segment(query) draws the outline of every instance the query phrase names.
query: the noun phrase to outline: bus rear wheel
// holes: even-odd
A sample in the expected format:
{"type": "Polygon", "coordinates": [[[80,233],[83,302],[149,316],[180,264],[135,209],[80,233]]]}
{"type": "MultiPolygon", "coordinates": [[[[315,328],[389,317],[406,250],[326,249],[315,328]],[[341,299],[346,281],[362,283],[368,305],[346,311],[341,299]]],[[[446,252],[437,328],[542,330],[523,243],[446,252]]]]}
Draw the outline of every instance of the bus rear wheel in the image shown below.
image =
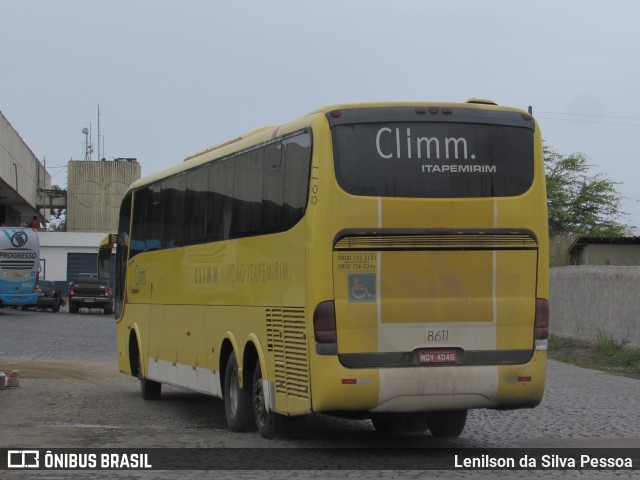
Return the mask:
{"type": "Polygon", "coordinates": [[[225,370],[224,387],[224,403],[226,419],[230,430],[236,432],[241,432],[249,430],[252,425],[253,416],[251,410],[250,388],[241,388],[237,361],[235,353],[231,353],[225,370]]]}
{"type": "Polygon", "coordinates": [[[268,409],[265,397],[264,383],[259,360],[258,360],[254,369],[253,382],[253,412],[257,429],[264,439],[271,439],[286,436],[290,430],[291,418],[273,412],[268,409]]]}
{"type": "Polygon", "coordinates": [[[427,416],[427,425],[429,430],[434,437],[443,438],[449,438],[458,437],[464,429],[467,418],[467,410],[440,413],[427,416]]]}

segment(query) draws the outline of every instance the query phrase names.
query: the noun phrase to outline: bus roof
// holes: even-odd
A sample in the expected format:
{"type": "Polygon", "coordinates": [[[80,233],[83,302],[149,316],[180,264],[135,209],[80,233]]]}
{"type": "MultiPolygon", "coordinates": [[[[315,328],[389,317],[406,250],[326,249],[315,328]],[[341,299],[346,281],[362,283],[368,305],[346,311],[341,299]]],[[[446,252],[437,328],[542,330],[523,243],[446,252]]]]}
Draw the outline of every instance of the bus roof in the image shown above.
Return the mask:
{"type": "Polygon", "coordinates": [[[478,109],[495,109],[499,110],[524,112],[524,110],[510,107],[499,106],[494,102],[490,100],[471,98],[465,102],[430,102],[426,101],[414,102],[387,102],[349,103],[329,105],[319,108],[296,120],[280,126],[270,126],[258,128],[221,144],[213,146],[185,158],[181,163],[138,180],[129,187],[129,191],[134,190],[143,186],[190,169],[198,165],[268,141],[279,135],[287,134],[313,124],[313,117],[320,116],[324,117],[334,111],[340,110],[394,107],[442,107],[478,109]]]}

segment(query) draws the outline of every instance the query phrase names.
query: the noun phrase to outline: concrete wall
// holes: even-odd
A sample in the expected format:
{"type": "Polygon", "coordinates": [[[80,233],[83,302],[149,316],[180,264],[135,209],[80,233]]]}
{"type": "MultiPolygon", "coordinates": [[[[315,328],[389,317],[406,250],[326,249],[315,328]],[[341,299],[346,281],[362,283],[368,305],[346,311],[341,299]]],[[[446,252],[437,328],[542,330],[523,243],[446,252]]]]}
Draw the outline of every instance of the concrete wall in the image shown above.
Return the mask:
{"type": "Polygon", "coordinates": [[[640,244],[590,244],[583,247],[578,262],[579,265],[596,265],[619,266],[640,266],[640,244]]]}
{"type": "Polygon", "coordinates": [[[103,232],[107,233],[117,231],[120,204],[125,192],[131,184],[141,176],[141,165],[135,161],[70,161],[68,165],[67,206],[67,232],[103,232]]]}
{"type": "Polygon", "coordinates": [[[0,204],[7,207],[4,220],[5,225],[23,225],[31,221],[33,216],[36,212],[36,198],[39,189],[48,189],[51,185],[51,178],[35,155],[2,113],[0,111],[0,191],[0,204]]]}
{"type": "Polygon", "coordinates": [[[628,341],[630,346],[640,348],[640,267],[593,266],[556,267],[550,270],[550,330],[552,334],[563,335],[593,341],[597,339],[599,332],[612,336],[616,341],[628,341]]]}

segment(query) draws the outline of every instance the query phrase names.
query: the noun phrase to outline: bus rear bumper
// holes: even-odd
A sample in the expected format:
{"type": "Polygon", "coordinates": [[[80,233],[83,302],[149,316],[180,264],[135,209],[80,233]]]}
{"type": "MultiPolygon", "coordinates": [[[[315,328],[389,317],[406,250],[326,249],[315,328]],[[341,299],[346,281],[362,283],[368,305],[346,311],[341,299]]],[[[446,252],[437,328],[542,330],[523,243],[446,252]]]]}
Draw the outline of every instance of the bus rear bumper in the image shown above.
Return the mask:
{"type": "Polygon", "coordinates": [[[0,294],[0,305],[6,306],[27,305],[37,304],[36,303],[38,299],[38,292],[31,294],[0,294]]]}
{"type": "Polygon", "coordinates": [[[423,367],[364,369],[345,369],[336,360],[330,368],[326,358],[322,359],[321,371],[312,376],[313,408],[314,412],[341,411],[356,411],[382,413],[432,412],[480,408],[512,409],[534,407],[541,401],[544,389],[546,373],[546,352],[535,352],[529,362],[522,364],[500,365],[423,367]]]}

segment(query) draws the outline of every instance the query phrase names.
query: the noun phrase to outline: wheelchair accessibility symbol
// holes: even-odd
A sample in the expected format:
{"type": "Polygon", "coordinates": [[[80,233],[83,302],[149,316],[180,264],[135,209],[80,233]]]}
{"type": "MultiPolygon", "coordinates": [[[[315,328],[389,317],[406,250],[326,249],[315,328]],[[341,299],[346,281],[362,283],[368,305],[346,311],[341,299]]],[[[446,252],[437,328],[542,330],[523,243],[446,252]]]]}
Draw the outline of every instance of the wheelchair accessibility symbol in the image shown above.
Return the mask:
{"type": "Polygon", "coordinates": [[[376,274],[348,274],[348,289],[349,287],[348,298],[349,302],[376,302],[376,274]]]}

